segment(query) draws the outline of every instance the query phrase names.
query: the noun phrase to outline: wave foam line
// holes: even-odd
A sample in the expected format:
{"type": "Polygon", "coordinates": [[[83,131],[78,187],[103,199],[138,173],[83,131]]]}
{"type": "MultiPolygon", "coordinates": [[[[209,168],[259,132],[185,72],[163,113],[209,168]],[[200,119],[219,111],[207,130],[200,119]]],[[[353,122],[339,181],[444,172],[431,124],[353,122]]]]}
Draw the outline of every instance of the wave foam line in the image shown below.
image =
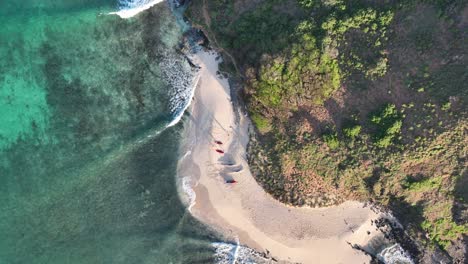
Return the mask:
{"type": "Polygon", "coordinates": [[[259,253],[251,248],[240,245],[238,239],[236,239],[236,244],[217,242],[211,243],[212,247],[214,247],[215,251],[214,257],[217,264],[233,264],[237,263],[248,264],[257,264],[270,263],[270,261],[264,257],[259,253]]]}
{"type": "Polygon", "coordinates": [[[167,125],[167,127],[171,127],[177,124],[182,118],[186,110],[187,110],[191,103],[195,93],[196,88],[198,85],[199,80],[201,75],[197,74],[193,86],[190,90],[188,96],[184,101],[184,104],[176,114],[174,119],[167,125]]]}
{"type": "Polygon", "coordinates": [[[159,67],[161,70],[163,78],[167,83],[170,88],[168,92],[169,98],[169,103],[170,111],[174,118],[168,125],[168,127],[174,126],[176,124],[180,121],[184,113],[190,105],[200,78],[200,72],[198,67],[192,67],[192,63],[189,63],[190,57],[183,57],[173,54],[168,53],[166,50],[161,50],[160,53],[162,58],[159,62],[159,67]]]}
{"type": "Polygon", "coordinates": [[[187,196],[189,201],[188,200],[189,206],[188,205],[188,210],[190,213],[192,208],[196,203],[196,194],[192,187],[191,186],[191,178],[188,176],[182,178],[182,188],[184,192],[187,196]]]}
{"type": "Polygon", "coordinates": [[[234,259],[232,264],[235,264],[239,257],[240,243],[239,239],[240,238],[236,237],[236,244],[234,252],[234,259]]]}
{"type": "Polygon", "coordinates": [[[120,4],[121,10],[114,12],[109,13],[109,14],[116,15],[124,19],[130,18],[136,15],[141,12],[150,8],[155,5],[164,1],[166,0],[135,0],[131,1],[120,1],[119,6],[120,4]]]}
{"type": "Polygon", "coordinates": [[[383,263],[388,264],[415,264],[412,260],[399,244],[395,244],[382,250],[377,256],[383,263]]]}

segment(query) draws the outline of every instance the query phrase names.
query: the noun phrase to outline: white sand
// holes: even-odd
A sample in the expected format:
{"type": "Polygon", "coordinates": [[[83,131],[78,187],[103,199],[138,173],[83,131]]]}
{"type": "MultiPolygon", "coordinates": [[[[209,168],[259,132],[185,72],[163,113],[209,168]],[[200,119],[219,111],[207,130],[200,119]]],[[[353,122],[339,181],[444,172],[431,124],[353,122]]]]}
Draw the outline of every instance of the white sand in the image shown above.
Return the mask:
{"type": "Polygon", "coordinates": [[[202,67],[200,79],[190,111],[191,117],[184,133],[186,157],[179,163],[179,177],[190,177],[196,196],[191,212],[199,220],[210,225],[227,236],[239,238],[240,243],[261,251],[269,250],[272,255],[281,260],[304,263],[368,263],[370,258],[361,252],[351,248],[347,242],[363,245],[375,235],[381,235],[370,223],[371,219],[377,219],[378,215],[368,208],[363,208],[363,204],[350,201],[338,206],[318,209],[289,207],[275,200],[262,189],[251,175],[245,157],[249,123],[248,119],[241,113],[237,122],[231,99],[227,79],[217,77],[218,64],[215,53],[200,51],[194,60],[202,67]],[[233,178],[239,182],[234,185],[226,184],[224,180],[233,178]],[[223,146],[215,145],[214,140],[222,140],[223,146]],[[224,155],[215,152],[217,148],[226,151],[224,155]],[[372,231],[369,236],[366,231],[372,231]]]}

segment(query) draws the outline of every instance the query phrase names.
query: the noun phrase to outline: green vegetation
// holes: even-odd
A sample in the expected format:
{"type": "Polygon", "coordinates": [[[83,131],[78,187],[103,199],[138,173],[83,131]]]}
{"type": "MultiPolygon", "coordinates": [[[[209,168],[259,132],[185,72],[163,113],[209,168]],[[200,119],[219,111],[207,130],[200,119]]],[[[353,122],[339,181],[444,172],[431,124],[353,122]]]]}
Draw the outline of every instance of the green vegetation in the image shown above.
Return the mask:
{"type": "MultiPolygon", "coordinates": [[[[463,183],[468,183],[464,153],[468,153],[467,130],[468,66],[467,46],[464,42],[466,3],[462,1],[429,0],[393,1],[292,0],[252,1],[248,3],[238,0],[206,0],[212,26],[205,27],[207,34],[229,57],[233,57],[238,70],[232,74],[239,77],[245,88],[243,94],[251,117],[259,132],[251,147],[252,158],[250,164],[257,179],[273,196],[284,202],[298,205],[325,206],[347,199],[371,200],[392,209],[412,235],[430,248],[434,245],[455,252],[462,234],[467,234],[466,219],[459,218],[466,203],[463,183]],[[321,195],[320,201],[308,197],[321,195]]],[[[199,24],[208,24],[201,17],[202,1],[194,1],[189,12],[199,24]]]]}
{"type": "Polygon", "coordinates": [[[312,8],[314,5],[316,1],[314,0],[298,0],[299,4],[305,8],[312,8]]]}
{"type": "Polygon", "coordinates": [[[404,188],[410,190],[408,191],[417,192],[424,192],[436,189],[436,188],[440,188],[442,183],[442,178],[441,176],[433,178],[425,179],[421,181],[416,181],[414,182],[407,178],[403,184],[402,185],[404,188]]]}
{"type": "Polygon", "coordinates": [[[288,45],[289,33],[293,28],[293,22],[292,18],[273,11],[271,5],[266,5],[257,12],[247,13],[234,23],[229,26],[233,31],[233,34],[225,35],[223,38],[227,48],[238,50],[248,50],[248,59],[254,61],[258,59],[263,53],[273,54],[280,51],[288,45]],[[257,27],[252,25],[261,25],[257,27]]]}
{"type": "MultiPolygon", "coordinates": [[[[301,97],[311,98],[312,102],[316,104],[320,104],[332,94],[340,85],[340,75],[337,61],[331,58],[326,54],[321,54],[314,37],[309,34],[303,34],[299,42],[294,44],[289,52],[281,57],[278,57],[268,64],[260,67],[259,79],[252,81],[252,85],[255,92],[253,98],[263,105],[269,107],[280,107],[280,102],[287,102],[286,108],[297,106],[301,103],[294,98],[301,97]],[[303,78],[306,74],[307,79],[303,78]]],[[[309,27],[307,25],[301,24],[299,28],[309,27]]]]}
{"type": "Polygon", "coordinates": [[[271,126],[270,121],[266,118],[257,113],[254,113],[250,115],[253,122],[257,128],[261,133],[266,133],[270,131],[271,130],[271,126]]]}
{"type": "Polygon", "coordinates": [[[324,133],[323,138],[325,142],[331,150],[338,148],[340,144],[338,138],[336,134],[325,134],[324,133]]]}
{"type": "Polygon", "coordinates": [[[402,122],[400,113],[399,113],[394,104],[386,104],[382,109],[375,113],[371,117],[371,121],[375,127],[375,131],[374,135],[375,143],[378,147],[385,148],[391,146],[393,142],[401,133],[402,122]]]}
{"type": "Polygon", "coordinates": [[[345,127],[343,130],[343,134],[347,137],[354,140],[355,139],[360,135],[362,128],[360,125],[353,125],[355,126],[345,127]]]}
{"type": "Polygon", "coordinates": [[[437,218],[432,220],[426,220],[421,223],[421,227],[429,234],[431,241],[445,249],[447,249],[451,245],[451,241],[456,240],[459,236],[459,234],[468,234],[468,224],[460,225],[455,223],[451,220],[451,216],[452,204],[441,204],[435,206],[429,207],[428,213],[433,213],[436,211],[437,218]]]}
{"type": "Polygon", "coordinates": [[[371,8],[358,10],[355,14],[342,13],[347,11],[344,7],[338,14],[334,14],[328,17],[322,24],[322,29],[326,31],[326,36],[322,41],[329,51],[337,48],[341,49],[340,61],[341,67],[346,76],[357,73],[362,74],[367,78],[372,79],[383,76],[387,72],[388,62],[383,44],[387,42],[387,28],[393,18],[393,11],[384,11],[380,12],[371,8]],[[351,41],[359,41],[362,45],[346,45],[351,41]],[[342,15],[343,19],[336,19],[342,15]],[[373,47],[369,50],[367,47],[373,47]]]}

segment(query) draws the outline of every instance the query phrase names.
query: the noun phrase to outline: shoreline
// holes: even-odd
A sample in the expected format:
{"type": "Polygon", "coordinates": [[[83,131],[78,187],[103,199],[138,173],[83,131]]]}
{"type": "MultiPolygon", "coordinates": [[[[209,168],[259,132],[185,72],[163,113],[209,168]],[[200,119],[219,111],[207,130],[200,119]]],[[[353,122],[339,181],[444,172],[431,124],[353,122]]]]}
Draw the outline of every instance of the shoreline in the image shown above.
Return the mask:
{"type": "Polygon", "coordinates": [[[323,208],[312,208],[288,206],[276,200],[264,191],[250,173],[246,157],[246,149],[249,139],[249,118],[233,106],[228,80],[218,75],[217,52],[203,50],[193,55],[195,63],[201,67],[199,83],[195,90],[193,101],[189,108],[190,117],[186,124],[183,134],[184,141],[181,148],[184,157],[179,161],[178,172],[178,182],[184,180],[184,190],[190,187],[193,191],[188,205],[190,213],[197,219],[213,228],[232,241],[238,239],[239,243],[261,252],[267,252],[277,259],[293,262],[310,263],[361,263],[370,261],[370,257],[363,252],[354,249],[351,244],[363,247],[373,238],[383,238],[384,234],[374,226],[372,221],[383,217],[383,213],[377,213],[360,202],[348,201],[340,205],[323,208]],[[237,180],[237,185],[226,184],[226,180],[237,180]],[[222,141],[222,145],[215,144],[215,140],[222,141]],[[221,149],[224,155],[215,151],[221,149]]]}

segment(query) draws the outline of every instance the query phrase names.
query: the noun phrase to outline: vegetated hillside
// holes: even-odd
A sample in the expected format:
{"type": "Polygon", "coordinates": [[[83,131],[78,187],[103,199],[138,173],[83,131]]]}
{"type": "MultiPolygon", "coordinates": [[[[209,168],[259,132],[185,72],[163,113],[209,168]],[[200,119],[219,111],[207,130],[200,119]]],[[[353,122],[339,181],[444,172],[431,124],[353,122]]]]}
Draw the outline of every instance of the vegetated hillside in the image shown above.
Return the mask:
{"type": "Polygon", "coordinates": [[[188,11],[189,18],[204,30],[210,39],[226,55],[224,69],[242,77],[247,106],[258,133],[251,145],[250,164],[258,180],[266,190],[281,201],[297,205],[325,206],[349,199],[371,200],[391,208],[413,236],[430,248],[436,246],[447,251],[455,261],[465,261],[468,227],[467,114],[468,92],[468,10],[467,1],[453,0],[373,1],[365,0],[193,0],[188,11]]]}

